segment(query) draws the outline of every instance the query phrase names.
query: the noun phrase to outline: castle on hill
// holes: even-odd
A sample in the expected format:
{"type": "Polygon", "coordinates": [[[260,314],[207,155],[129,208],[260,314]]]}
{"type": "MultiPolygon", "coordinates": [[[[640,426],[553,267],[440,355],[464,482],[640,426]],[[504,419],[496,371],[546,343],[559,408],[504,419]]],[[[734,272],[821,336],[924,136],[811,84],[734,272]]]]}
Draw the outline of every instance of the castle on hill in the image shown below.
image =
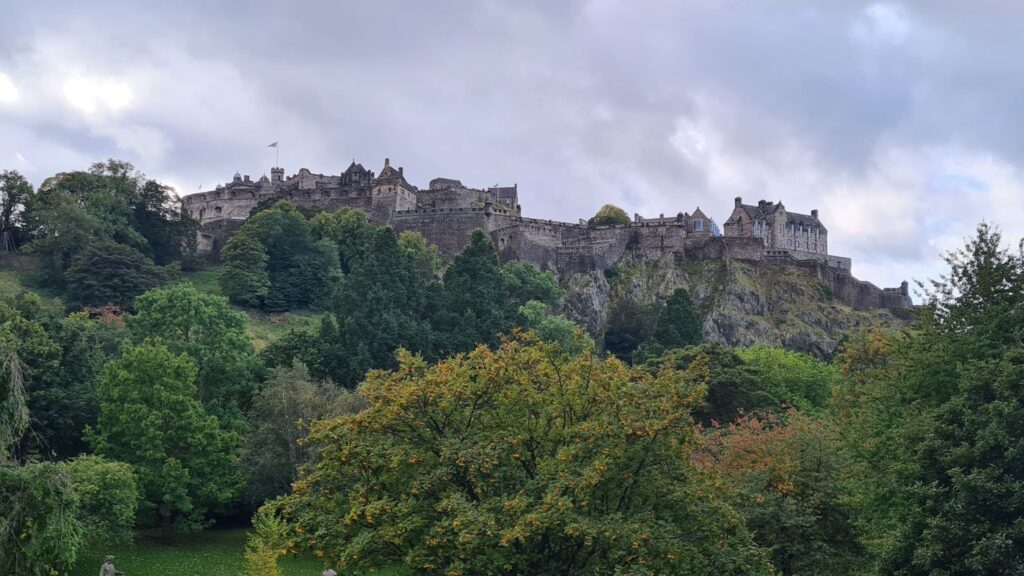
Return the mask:
{"type": "Polygon", "coordinates": [[[481,229],[491,237],[503,261],[522,260],[559,275],[605,271],[626,256],[647,261],[668,259],[676,265],[690,260],[733,259],[759,263],[799,266],[815,271],[840,301],[856,308],[903,308],[911,305],[906,281],[898,288],[880,288],[851,276],[851,259],[828,254],[827,231],[814,209],[807,215],[788,211],[781,202],[760,201],[757,205],[745,205],[739,197],[720,235],[717,224],[698,207],[691,213],[645,218],[637,214],[629,224],[603,226],[523,217],[516,184],[510,187],[471,188],[456,179],[435,178],[422,190],[407,181],[402,167],[395,168],[387,158],[378,175],[354,161],[339,175],[315,174],[305,168],[286,178],[282,167],[271,168],[271,176],[254,179],[236,173],[230,183],[183,197],[183,206],[199,223],[198,251],[215,254],[258,204],[271,199],[285,199],[296,205],[330,211],[346,208],[364,211],[371,221],[391,225],[396,231],[415,230],[449,256],[462,252],[474,230],[481,229]]]}

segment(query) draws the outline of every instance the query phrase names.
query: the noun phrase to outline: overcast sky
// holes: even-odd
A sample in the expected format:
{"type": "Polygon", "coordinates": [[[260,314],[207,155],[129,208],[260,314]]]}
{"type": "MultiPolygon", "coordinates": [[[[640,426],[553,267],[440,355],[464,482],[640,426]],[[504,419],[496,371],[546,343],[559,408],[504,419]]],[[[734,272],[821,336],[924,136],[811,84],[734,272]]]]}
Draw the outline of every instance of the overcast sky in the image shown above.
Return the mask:
{"type": "Polygon", "coordinates": [[[980,220],[997,223],[1014,243],[1024,234],[1024,33],[1024,3],[1018,0],[893,2],[610,0],[288,2],[283,0],[139,2],[34,0],[7,4],[0,20],[0,168],[20,170],[34,182],[111,157],[127,160],[185,194],[229,180],[235,171],[256,176],[267,173],[275,160],[268,143],[280,141],[280,162],[289,175],[306,166],[315,172],[340,173],[353,159],[378,172],[387,156],[419,187],[438,176],[458,178],[471,187],[518,183],[525,215],[575,221],[609,202],[648,216],[701,209],[723,223],[735,198],[781,200],[791,212],[818,208],[830,234],[830,252],[853,257],[855,275],[884,286],[941,272],[939,253],[960,244],[980,220]]]}

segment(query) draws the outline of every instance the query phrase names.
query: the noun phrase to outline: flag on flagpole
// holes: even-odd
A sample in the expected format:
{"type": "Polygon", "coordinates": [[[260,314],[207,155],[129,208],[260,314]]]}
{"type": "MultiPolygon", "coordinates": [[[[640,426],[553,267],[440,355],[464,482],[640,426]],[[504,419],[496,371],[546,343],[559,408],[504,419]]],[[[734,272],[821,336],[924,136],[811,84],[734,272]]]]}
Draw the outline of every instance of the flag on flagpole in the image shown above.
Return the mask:
{"type": "Polygon", "coordinates": [[[278,142],[276,141],[273,143],[268,145],[268,147],[278,148],[278,142]]]}

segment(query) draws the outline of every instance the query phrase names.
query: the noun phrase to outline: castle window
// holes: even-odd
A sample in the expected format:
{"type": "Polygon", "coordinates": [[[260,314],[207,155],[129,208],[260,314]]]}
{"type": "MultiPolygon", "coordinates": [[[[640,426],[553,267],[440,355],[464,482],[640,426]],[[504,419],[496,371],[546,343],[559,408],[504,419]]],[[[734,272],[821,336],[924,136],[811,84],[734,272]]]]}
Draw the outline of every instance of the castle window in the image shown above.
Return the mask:
{"type": "Polygon", "coordinates": [[[695,231],[702,231],[703,229],[703,220],[699,219],[697,219],[693,221],[693,227],[695,231]]]}

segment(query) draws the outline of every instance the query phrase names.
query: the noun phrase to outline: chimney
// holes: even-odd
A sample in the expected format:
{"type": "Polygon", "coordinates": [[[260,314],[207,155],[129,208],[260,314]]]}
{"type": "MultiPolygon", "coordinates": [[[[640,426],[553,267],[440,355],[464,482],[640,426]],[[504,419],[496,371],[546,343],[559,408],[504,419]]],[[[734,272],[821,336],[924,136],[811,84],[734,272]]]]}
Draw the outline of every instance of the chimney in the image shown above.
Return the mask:
{"type": "Polygon", "coordinates": [[[758,204],[758,208],[762,210],[766,207],[766,203],[767,204],[765,200],[759,200],[758,204]]]}
{"type": "Polygon", "coordinates": [[[401,167],[401,165],[398,169],[399,173],[400,176],[404,177],[404,167],[401,167]]]}
{"type": "Polygon", "coordinates": [[[737,208],[741,206],[742,202],[742,197],[737,196],[735,199],[734,204],[737,208]]]}
{"type": "Polygon", "coordinates": [[[818,210],[816,209],[812,209],[811,212],[811,216],[816,219],[818,219],[818,210]]]}
{"type": "Polygon", "coordinates": [[[389,167],[390,165],[390,163],[389,158],[385,158],[385,162],[384,164],[385,168],[389,167]]]}
{"type": "Polygon", "coordinates": [[[250,182],[250,175],[244,175],[243,177],[243,181],[246,182],[250,182]]]}

